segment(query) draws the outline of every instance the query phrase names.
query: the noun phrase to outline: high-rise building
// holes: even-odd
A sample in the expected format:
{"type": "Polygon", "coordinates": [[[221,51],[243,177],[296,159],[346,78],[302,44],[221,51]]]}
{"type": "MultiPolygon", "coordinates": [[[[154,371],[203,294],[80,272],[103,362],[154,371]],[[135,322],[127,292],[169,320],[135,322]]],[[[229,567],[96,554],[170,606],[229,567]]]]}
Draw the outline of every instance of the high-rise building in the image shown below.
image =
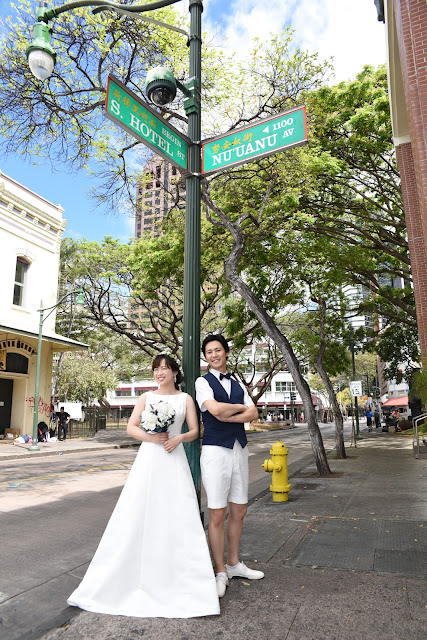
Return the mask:
{"type": "Polygon", "coordinates": [[[144,176],[137,188],[137,210],[135,218],[135,238],[140,238],[147,234],[160,235],[161,224],[169,209],[177,197],[176,185],[180,178],[177,168],[158,156],[154,155],[147,163],[144,168],[144,176]]]}

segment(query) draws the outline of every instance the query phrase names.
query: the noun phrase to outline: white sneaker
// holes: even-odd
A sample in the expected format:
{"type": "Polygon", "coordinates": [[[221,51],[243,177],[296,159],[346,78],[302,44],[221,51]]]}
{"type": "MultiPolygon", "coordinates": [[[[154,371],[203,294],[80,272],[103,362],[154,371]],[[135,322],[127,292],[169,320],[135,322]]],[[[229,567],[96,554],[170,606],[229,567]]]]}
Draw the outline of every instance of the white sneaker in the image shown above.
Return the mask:
{"type": "Polygon", "coordinates": [[[225,565],[226,567],[228,578],[238,577],[256,580],[264,578],[264,573],[261,571],[248,568],[243,562],[240,562],[233,568],[228,565],[225,565]]]}
{"type": "Polygon", "coordinates": [[[216,578],[216,583],[217,593],[219,598],[223,597],[226,591],[226,589],[229,583],[228,577],[223,573],[220,573],[216,575],[215,580],[216,578]]]}

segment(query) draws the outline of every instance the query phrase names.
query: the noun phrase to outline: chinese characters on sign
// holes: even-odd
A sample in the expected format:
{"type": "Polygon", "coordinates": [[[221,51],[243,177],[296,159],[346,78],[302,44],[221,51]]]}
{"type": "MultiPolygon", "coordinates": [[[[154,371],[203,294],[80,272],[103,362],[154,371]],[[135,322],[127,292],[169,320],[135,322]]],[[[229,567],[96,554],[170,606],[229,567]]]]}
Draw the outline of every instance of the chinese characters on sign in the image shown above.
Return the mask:
{"type": "MultiPolygon", "coordinates": [[[[306,108],[301,106],[248,126],[202,142],[202,174],[206,175],[248,162],[307,142],[306,108]]],[[[163,120],[155,111],[112,75],[108,79],[105,112],[108,118],[159,154],[182,169],[188,170],[188,151],[190,142],[189,138],[163,120]]]]}
{"type": "Polygon", "coordinates": [[[241,129],[235,130],[226,135],[220,136],[202,143],[202,173],[207,174],[244,163],[265,156],[278,152],[286,148],[299,145],[307,142],[306,107],[299,107],[241,129]]]}
{"type": "Polygon", "coordinates": [[[105,109],[107,117],[136,138],[174,164],[185,170],[188,168],[188,138],[161,118],[145,103],[111,74],[108,79],[105,109]]]}

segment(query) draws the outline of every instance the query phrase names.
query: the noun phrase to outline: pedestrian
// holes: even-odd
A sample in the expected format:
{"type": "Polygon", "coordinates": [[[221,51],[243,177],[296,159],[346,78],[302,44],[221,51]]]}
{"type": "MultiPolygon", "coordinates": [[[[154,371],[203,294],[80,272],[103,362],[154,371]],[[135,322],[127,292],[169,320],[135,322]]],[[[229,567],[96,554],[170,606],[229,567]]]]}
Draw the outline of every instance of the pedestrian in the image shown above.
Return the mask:
{"type": "Polygon", "coordinates": [[[66,440],[67,431],[69,422],[71,418],[69,413],[65,412],[64,407],[60,407],[60,412],[57,413],[58,423],[58,440],[66,440]],[[61,434],[63,431],[63,438],[61,438],[61,434]]]}
{"type": "Polygon", "coordinates": [[[94,557],[82,582],[68,600],[68,604],[97,613],[148,618],[186,618],[219,614],[219,602],[214,574],[193,481],[183,444],[197,438],[199,430],[195,405],[191,397],[180,389],[182,376],[176,361],[168,355],[157,355],[152,362],[153,377],[160,388],[140,395],[127,425],[127,433],[141,444],[133,466],[94,557]],[[184,419],[189,431],[182,433],[184,419]]]}
{"type": "Polygon", "coordinates": [[[273,421],[272,420],[272,414],[269,412],[267,415],[266,421],[269,422],[273,421]]]}
{"type": "Polygon", "coordinates": [[[368,432],[371,432],[372,430],[372,421],[373,413],[371,409],[369,407],[365,414],[367,422],[368,432]]]}
{"type": "Polygon", "coordinates": [[[376,409],[374,413],[375,428],[380,428],[381,424],[381,420],[380,413],[378,409],[376,409]]]}
{"type": "Polygon", "coordinates": [[[300,417],[300,422],[303,423],[304,421],[304,414],[305,413],[301,412],[300,417]]]}
{"type": "Polygon", "coordinates": [[[392,413],[393,418],[394,416],[395,424],[395,432],[400,432],[401,430],[399,426],[400,415],[400,411],[399,408],[396,408],[392,413]]]}
{"type": "Polygon", "coordinates": [[[230,578],[239,577],[250,579],[260,579],[264,577],[263,572],[250,569],[239,559],[239,547],[244,517],[247,511],[248,493],[248,450],[244,424],[257,418],[257,410],[244,387],[231,377],[226,368],[229,351],[228,343],[222,335],[212,334],[203,339],[202,350],[210,369],[209,373],[196,379],[196,398],[202,413],[204,428],[203,443],[201,457],[201,474],[208,501],[209,515],[208,537],[216,571],[217,594],[220,598],[224,595],[230,578]],[[228,504],[229,511],[227,526],[227,565],[224,561],[225,535],[224,527],[228,504]]]}
{"type": "Polygon", "coordinates": [[[42,421],[38,423],[38,441],[41,442],[47,442],[48,438],[49,432],[48,426],[45,421],[42,421]]]}

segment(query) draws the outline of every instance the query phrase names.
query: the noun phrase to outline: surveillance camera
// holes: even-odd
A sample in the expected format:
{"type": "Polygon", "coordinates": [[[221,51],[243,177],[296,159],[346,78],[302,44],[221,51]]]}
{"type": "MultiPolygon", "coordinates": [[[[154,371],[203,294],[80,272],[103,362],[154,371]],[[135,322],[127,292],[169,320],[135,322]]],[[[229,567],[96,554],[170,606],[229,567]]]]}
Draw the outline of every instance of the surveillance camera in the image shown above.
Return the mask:
{"type": "Polygon", "coordinates": [[[163,67],[157,67],[147,72],[146,83],[146,93],[149,99],[157,106],[162,106],[173,101],[176,95],[177,88],[175,79],[171,71],[163,67]]]}
{"type": "Polygon", "coordinates": [[[158,106],[162,106],[172,102],[176,94],[176,90],[174,91],[170,87],[158,86],[156,87],[150,87],[148,96],[151,101],[158,106]]]}

